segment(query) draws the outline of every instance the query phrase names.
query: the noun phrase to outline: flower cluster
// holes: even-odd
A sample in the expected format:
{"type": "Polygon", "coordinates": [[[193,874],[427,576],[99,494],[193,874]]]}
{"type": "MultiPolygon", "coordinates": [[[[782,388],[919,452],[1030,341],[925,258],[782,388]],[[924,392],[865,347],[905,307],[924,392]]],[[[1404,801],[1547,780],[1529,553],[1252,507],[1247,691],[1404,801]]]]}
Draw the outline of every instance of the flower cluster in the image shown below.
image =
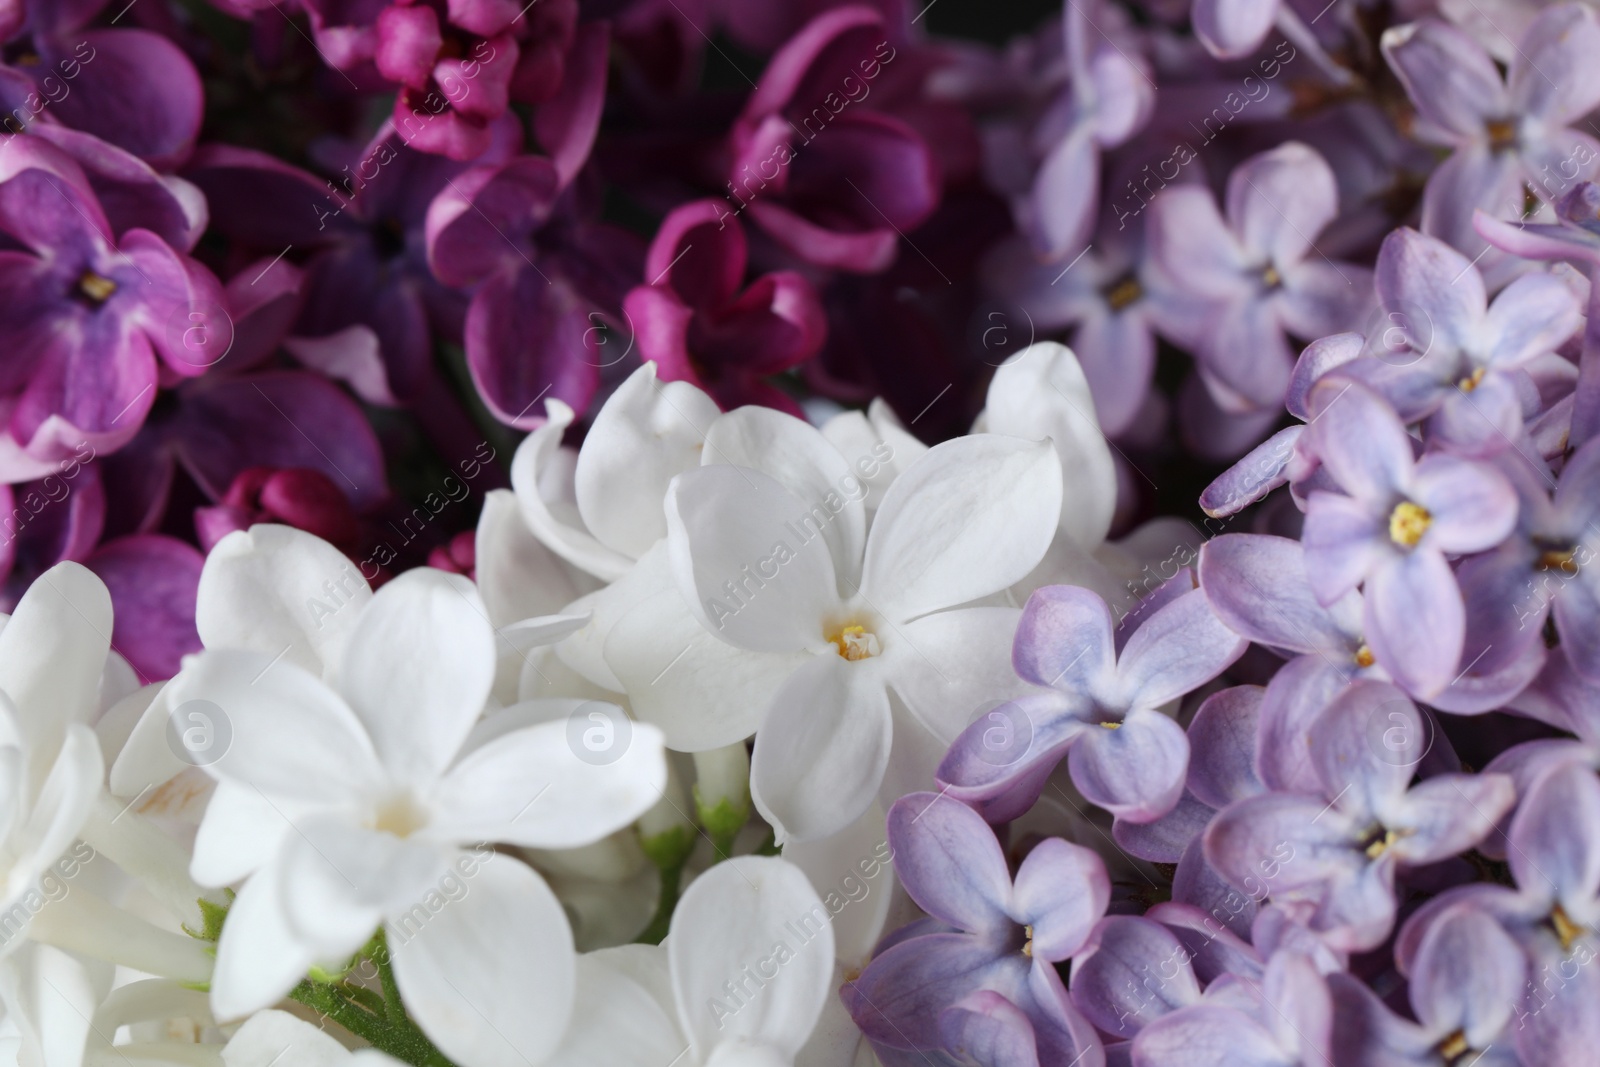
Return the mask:
{"type": "Polygon", "coordinates": [[[423,1067],[1585,1067],[1600,1048],[1600,38],[1600,10],[1587,0],[1069,0],[1040,26],[961,25],[960,0],[535,0],[0,0],[0,333],[0,893],[0,1064],[423,1067]]]}

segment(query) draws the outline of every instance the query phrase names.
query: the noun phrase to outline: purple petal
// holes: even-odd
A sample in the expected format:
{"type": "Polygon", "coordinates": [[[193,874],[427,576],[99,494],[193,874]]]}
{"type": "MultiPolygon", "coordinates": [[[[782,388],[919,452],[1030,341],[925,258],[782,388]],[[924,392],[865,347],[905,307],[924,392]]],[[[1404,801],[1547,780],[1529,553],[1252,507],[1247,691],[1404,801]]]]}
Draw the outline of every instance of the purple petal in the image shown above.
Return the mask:
{"type": "Polygon", "coordinates": [[[1261,254],[1280,267],[1296,264],[1308,254],[1317,235],[1338,213],[1338,195],[1333,172],[1319,153],[1303,144],[1291,141],[1251,158],[1234,170],[1228,182],[1226,216],[1245,247],[1261,254]]]}
{"type": "Polygon", "coordinates": [[[1201,802],[1222,809],[1233,801],[1264,791],[1254,769],[1257,731],[1265,690],[1255,686],[1238,686],[1215,693],[1203,702],[1189,725],[1188,737],[1191,748],[1187,786],[1201,802]]]}
{"type": "Polygon", "coordinates": [[[1319,798],[1280,793],[1270,793],[1240,801],[1217,815],[1203,837],[1206,861],[1228,882],[1257,901],[1321,885],[1334,878],[1346,877],[1363,866],[1362,856],[1352,848],[1349,822],[1319,798]]]}
{"type": "Polygon", "coordinates": [[[966,728],[952,745],[937,769],[937,778],[950,795],[970,803],[984,803],[986,816],[1001,821],[988,802],[1004,800],[1005,819],[1015,818],[1032,806],[1050,773],[1085,729],[1094,728],[1081,717],[1092,713],[1082,699],[1068,699],[1055,692],[1021,698],[995,708],[966,728]]]}
{"type": "Polygon", "coordinates": [[[1279,6],[1274,0],[1195,0],[1191,14],[1195,33],[1211,54],[1224,59],[1243,57],[1256,50],[1271,29],[1279,6]]]}
{"type": "Polygon", "coordinates": [[[1490,57],[1478,43],[1460,29],[1439,20],[1431,18],[1394,29],[1383,36],[1382,52],[1408,92],[1434,139],[1471,139],[1484,137],[1485,123],[1508,114],[1510,107],[1502,80],[1490,57]]]}
{"type": "Polygon", "coordinates": [[[1418,865],[1435,862],[1463,852],[1483,839],[1512,807],[1516,798],[1511,777],[1498,774],[1461,775],[1445,774],[1426,780],[1407,792],[1401,803],[1393,807],[1385,818],[1391,829],[1406,832],[1394,845],[1395,851],[1405,862],[1418,865]]]}
{"type": "Polygon", "coordinates": [[[1248,297],[1231,301],[1220,306],[1206,331],[1196,342],[1206,372],[1222,383],[1226,388],[1256,407],[1276,408],[1281,404],[1290,381],[1294,360],[1273,300],[1248,297]]]}
{"type": "Polygon", "coordinates": [[[1351,383],[1340,392],[1320,412],[1310,431],[1316,452],[1330,474],[1346,492],[1363,501],[1384,504],[1409,484],[1413,463],[1412,444],[1399,418],[1384,400],[1365,387],[1351,383]]]}
{"type": "Polygon", "coordinates": [[[1288,792],[1319,793],[1321,786],[1306,737],[1309,726],[1350,679],[1351,672],[1317,655],[1306,655],[1295,658],[1281,668],[1268,684],[1259,712],[1256,768],[1267,788],[1288,792]]]}
{"type": "Polygon", "coordinates": [[[537,107],[534,113],[533,127],[540,143],[552,158],[564,186],[569,184],[588,158],[598,131],[605,93],[610,35],[605,23],[587,23],[579,28],[566,58],[562,84],[556,96],[537,107]]]}
{"type": "Polygon", "coordinates": [[[936,793],[914,793],[897,800],[888,813],[887,831],[895,856],[897,874],[906,890],[925,912],[962,929],[975,932],[994,932],[1014,925],[1006,910],[1012,893],[1005,857],[988,824],[968,806],[936,793]]]}
{"type": "Polygon", "coordinates": [[[1489,308],[1484,326],[1487,334],[1482,344],[1490,365],[1501,368],[1516,366],[1553,351],[1575,333],[1582,323],[1579,304],[1571,289],[1553,274],[1526,274],[1514,281],[1498,294],[1489,308]]]}
{"type": "MultiPolygon", "coordinates": [[[[1201,548],[1199,569],[1200,581],[1215,614],[1230,629],[1249,640],[1269,646],[1345,659],[1349,654],[1352,639],[1328,609],[1319,604],[1307,580],[1305,555],[1300,543],[1287,538],[1250,534],[1227,534],[1216,537],[1201,548]]],[[[1360,598],[1352,592],[1338,604],[1342,612],[1352,611],[1360,598]]]]}
{"type": "Polygon", "coordinates": [[[1410,700],[1390,684],[1359,678],[1339,694],[1313,723],[1307,739],[1327,798],[1339,797],[1339,809],[1358,822],[1372,819],[1387,811],[1403,795],[1427,749],[1429,737],[1420,714],[1410,700]]]}
{"type": "Polygon", "coordinates": [[[1235,1008],[1214,1006],[1202,1003],[1162,1017],[1144,1029],[1134,1041],[1133,1067],[1284,1067],[1292,1061],[1287,1060],[1271,1034],[1249,1015],[1235,1008]]]}
{"type": "Polygon", "coordinates": [[[1465,638],[1465,608],[1455,577],[1441,554],[1419,547],[1405,556],[1390,559],[1371,574],[1366,589],[1364,620],[1368,643],[1379,664],[1408,691],[1425,700],[1447,687],[1457,669],[1465,638]]]}
{"type": "Polygon", "coordinates": [[[873,959],[856,980],[845,985],[839,993],[856,1024],[870,1040],[895,1048],[933,1048],[938,1046],[938,1016],[975,989],[993,988],[1008,970],[1019,970],[1026,959],[1017,953],[1014,961],[999,959],[996,947],[967,934],[937,933],[899,942],[873,959]]]}
{"type": "Polygon", "coordinates": [[[945,1048],[960,1050],[962,1054],[987,1067],[1039,1067],[1040,1062],[1032,1024],[1026,1014],[1004,997],[991,991],[981,991],[968,995],[939,1016],[939,1034],[945,1048]]]}
{"type": "Polygon", "coordinates": [[[1522,950],[1491,917],[1468,906],[1446,911],[1429,924],[1412,967],[1410,998],[1420,1020],[1433,1032],[1446,1034],[1462,1032],[1472,1048],[1484,1049],[1496,1041],[1511,1020],[1523,992],[1527,964],[1522,950]]]}
{"type": "Polygon", "coordinates": [[[1486,312],[1487,302],[1481,277],[1467,258],[1440,240],[1403,227],[1391,233],[1382,243],[1376,265],[1376,286],[1384,307],[1427,322],[1435,342],[1459,349],[1472,346],[1486,312]]]}
{"type": "Polygon", "coordinates": [[[1121,818],[1137,822],[1150,821],[1171,810],[1181,797],[1190,748],[1185,733],[1174,721],[1159,712],[1135,708],[1118,726],[1089,726],[1067,754],[1072,781],[1087,799],[1121,818]]]}
{"type": "Polygon", "coordinates": [[[1510,67],[1508,82],[1514,112],[1535,116],[1552,127],[1574,123],[1600,105],[1600,74],[1592,60],[1600,51],[1600,28],[1590,10],[1578,5],[1557,5],[1545,10],[1526,30],[1510,67]]]}
{"type": "Polygon", "coordinates": [[[523,155],[499,167],[476,167],[454,178],[429,205],[425,225],[429,264],[438,278],[447,285],[465,286],[513,266],[526,265],[526,253],[515,238],[537,228],[548,218],[559,188],[559,174],[547,159],[523,155]]]}
{"type": "Polygon", "coordinates": [[[1178,803],[1171,811],[1152,821],[1143,823],[1131,822],[1125,819],[1114,821],[1113,838],[1118,846],[1134,856],[1157,863],[1179,863],[1187,847],[1203,832],[1215,813],[1215,809],[1199,801],[1186,790],[1178,803]]]}
{"type": "Polygon", "coordinates": [[[1127,708],[1155,708],[1197,688],[1217,676],[1243,654],[1248,643],[1219,620],[1202,590],[1193,590],[1177,597],[1146,619],[1130,637],[1117,664],[1118,678],[1127,708]]]}
{"type": "Polygon", "coordinates": [[[1287,483],[1289,479],[1288,468],[1305,428],[1298,425],[1285,428],[1255,447],[1209,485],[1200,496],[1199,503],[1207,515],[1216,518],[1228,517],[1261,499],[1273,490],[1287,483]]]}
{"type": "Polygon", "coordinates": [[[39,42],[43,70],[75,55],[81,66],[75,90],[51,106],[60,121],[95,135],[161,168],[179,165],[186,159],[200,130],[203,101],[202,81],[190,60],[174,43],[155,33],[133,29],[90,30],[51,42],[39,42]],[[85,44],[92,50],[87,58],[80,52],[85,44]]]}
{"type": "Polygon", "coordinates": [[[1013,665],[1021,679],[1034,684],[1087,695],[1104,691],[1117,668],[1112,619],[1106,603],[1090,590],[1074,586],[1047,586],[1035,591],[1028,599],[1018,624],[1013,651],[1013,665]]]}
{"type": "Polygon", "coordinates": [[[1200,989],[1189,963],[1189,953],[1174,934],[1159,923],[1137,916],[1108,916],[1096,927],[1088,955],[1074,960],[1071,987],[1072,1002],[1098,1029],[1117,1037],[1130,1038],[1159,1017],[1200,1000],[1200,989]]]}
{"type": "Polygon", "coordinates": [[[176,675],[182,656],[202,650],[194,619],[197,592],[204,557],[192,546],[162,534],[141,534],[107,542],[84,562],[106,583],[116,612],[112,644],[147,681],[161,681],[176,675]]]}
{"type": "Polygon", "coordinates": [[[1022,862],[1016,876],[1011,908],[1012,918],[1032,928],[1033,958],[1053,963],[1065,959],[1078,952],[1105,911],[1111,890],[1103,861],[1095,851],[1057,838],[1049,838],[1034,847],[1022,862]]]}
{"type": "Polygon", "coordinates": [[[1448,553],[1463,554],[1482,551],[1496,545],[1509,535],[1516,521],[1518,507],[1516,493],[1508,481],[1493,468],[1436,452],[1423,458],[1416,464],[1410,496],[1430,513],[1430,520],[1425,535],[1427,542],[1448,553]]]}
{"type": "Polygon", "coordinates": [[[1527,894],[1583,912],[1593,910],[1593,902],[1600,889],[1600,781],[1591,769],[1576,762],[1560,764],[1539,779],[1522,799],[1511,825],[1508,860],[1519,887],[1527,894]]]}
{"type": "Polygon", "coordinates": [[[598,332],[589,316],[593,308],[564,285],[542,278],[534,268],[517,268],[497,274],[484,283],[472,300],[465,326],[465,345],[468,365],[480,396],[500,421],[528,430],[543,422],[541,401],[558,398],[576,410],[586,409],[599,380],[598,332]]]}

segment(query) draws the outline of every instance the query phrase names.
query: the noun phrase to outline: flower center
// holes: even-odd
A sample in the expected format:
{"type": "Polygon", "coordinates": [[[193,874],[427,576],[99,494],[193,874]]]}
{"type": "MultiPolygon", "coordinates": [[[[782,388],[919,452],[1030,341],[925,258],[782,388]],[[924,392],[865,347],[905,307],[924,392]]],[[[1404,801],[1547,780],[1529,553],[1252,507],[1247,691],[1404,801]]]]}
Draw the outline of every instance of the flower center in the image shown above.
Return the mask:
{"type": "Polygon", "coordinates": [[[96,305],[102,304],[116,292],[117,286],[115,282],[90,270],[86,270],[79,278],[77,282],[78,291],[96,305]]]}
{"type": "Polygon", "coordinates": [[[1500,152],[1514,148],[1517,144],[1519,139],[1517,125],[1513,119],[1500,119],[1487,122],[1485,127],[1489,137],[1490,146],[1493,151],[1500,152]]]}
{"type": "Polygon", "coordinates": [[[1569,576],[1577,574],[1579,568],[1575,557],[1577,549],[1573,547],[1545,549],[1540,555],[1536,563],[1537,568],[1543,570],[1558,570],[1569,576]]]}
{"type": "Polygon", "coordinates": [[[1282,277],[1280,273],[1274,265],[1270,264],[1263,269],[1261,276],[1264,285],[1269,289],[1275,289],[1282,285],[1282,277]]]}
{"type": "Polygon", "coordinates": [[[1394,543],[1407,547],[1413,547],[1419,542],[1431,523],[1432,516],[1427,510],[1416,504],[1409,501],[1403,501],[1394,508],[1389,521],[1389,534],[1394,543]]]}
{"type": "Polygon", "coordinates": [[[1458,1030],[1444,1039],[1436,1048],[1447,1064],[1452,1063],[1471,1049],[1470,1044],[1462,1031],[1458,1030]]]}
{"type": "Polygon", "coordinates": [[[405,839],[428,823],[428,813],[409,792],[401,792],[390,797],[378,806],[370,825],[371,829],[405,839]]]}
{"type": "Polygon", "coordinates": [[[1561,905],[1557,904],[1552,911],[1549,917],[1549,924],[1556,934],[1564,952],[1568,952],[1579,937],[1585,932],[1584,928],[1571,920],[1561,905]]]}
{"type": "Polygon", "coordinates": [[[1024,927],[1025,941],[1021,951],[1024,956],[1031,958],[1033,954],[1033,927],[1031,924],[1024,927]]]}
{"type": "Polygon", "coordinates": [[[1119,280],[1105,291],[1105,298],[1112,311],[1120,311],[1131,305],[1142,297],[1143,293],[1142,287],[1136,278],[1130,275],[1119,280]]]}
{"type": "Polygon", "coordinates": [[[836,648],[840,656],[853,662],[880,655],[881,647],[875,634],[869,631],[863,625],[849,625],[843,627],[829,639],[836,648]]]}
{"type": "Polygon", "coordinates": [[[1480,367],[1473,370],[1471,374],[1458,380],[1458,388],[1463,392],[1469,393],[1475,390],[1482,381],[1486,373],[1485,368],[1480,367]]]}
{"type": "Polygon", "coordinates": [[[1372,666],[1375,662],[1375,657],[1368,644],[1364,642],[1356,650],[1354,658],[1357,665],[1362,668],[1367,668],[1372,666]]]}
{"type": "Polygon", "coordinates": [[[1373,829],[1361,843],[1364,854],[1370,859],[1376,859],[1380,856],[1400,838],[1401,834],[1380,826],[1373,829]]]}

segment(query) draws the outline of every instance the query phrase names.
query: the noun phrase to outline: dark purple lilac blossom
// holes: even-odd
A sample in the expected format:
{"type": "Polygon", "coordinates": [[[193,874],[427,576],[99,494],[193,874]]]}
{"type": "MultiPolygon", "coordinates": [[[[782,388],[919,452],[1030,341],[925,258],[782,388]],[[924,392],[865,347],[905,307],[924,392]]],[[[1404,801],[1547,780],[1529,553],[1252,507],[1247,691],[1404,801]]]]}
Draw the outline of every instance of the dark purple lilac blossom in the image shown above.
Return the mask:
{"type": "Polygon", "coordinates": [[[1027,855],[1013,877],[991,829],[971,808],[937,793],[914,793],[899,799],[889,812],[887,833],[902,886],[931,918],[927,929],[883,949],[841,995],[854,1020],[874,1046],[920,1051],[963,1045],[978,1032],[1006,1031],[1005,1041],[1031,1044],[1042,1062],[1071,1062],[1097,1043],[1092,1029],[1071,1004],[1054,964],[1077,954],[1105,909],[1110,891],[1102,861],[1093,851],[1061,840],[1040,841],[1027,855]]]}
{"type": "Polygon", "coordinates": [[[623,305],[642,358],[656,362],[662,380],[690,382],[709,393],[726,411],[752,402],[800,414],[799,405],[764,379],[802,364],[819,351],[826,337],[826,317],[817,294],[803,275],[789,270],[765,274],[743,287],[749,247],[742,227],[719,200],[701,200],[676,208],[663,222],[645,260],[646,284],[630,290],[623,305]]]}

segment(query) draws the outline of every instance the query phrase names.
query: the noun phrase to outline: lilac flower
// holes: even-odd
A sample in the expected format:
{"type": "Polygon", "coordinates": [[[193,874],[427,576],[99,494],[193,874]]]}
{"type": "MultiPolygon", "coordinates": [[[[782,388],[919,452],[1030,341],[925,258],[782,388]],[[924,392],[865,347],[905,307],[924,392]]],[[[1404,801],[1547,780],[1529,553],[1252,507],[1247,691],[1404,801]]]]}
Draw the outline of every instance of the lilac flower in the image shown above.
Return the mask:
{"type": "Polygon", "coordinates": [[[1504,81],[1482,46],[1451,24],[1432,18],[1386,31],[1381,48],[1417,109],[1416,138],[1455,150],[1430,176],[1424,195],[1422,229],[1467,253],[1476,256],[1484,245],[1471,226],[1475,208],[1500,212],[1507,205],[1521,205],[1526,187],[1542,198],[1553,199],[1572,178],[1591,178],[1600,164],[1600,141],[1571,127],[1600,103],[1600,72],[1591,60],[1600,48],[1600,30],[1592,10],[1577,2],[1548,7],[1529,27],[1512,55],[1504,81]],[[1554,190],[1550,185],[1552,168],[1556,173],[1554,190]]]}
{"type": "Polygon", "coordinates": [[[1334,1064],[1348,1067],[1379,1063],[1393,1067],[1464,1063],[1489,1067],[1520,1067],[1523,1061],[1517,1056],[1509,1030],[1526,981],[1527,964],[1520,948],[1489,916],[1463,904],[1446,911],[1429,924],[1420,941],[1410,974],[1410,1000],[1417,1022],[1396,1016],[1372,990],[1350,974],[1336,974],[1329,977],[1335,1012],[1334,1064]]]}
{"type": "Polygon", "coordinates": [[[1531,274],[1518,278],[1488,302],[1481,274],[1467,258],[1439,240],[1403,227],[1387,236],[1377,259],[1377,289],[1381,306],[1406,343],[1400,349],[1369,355],[1342,366],[1341,373],[1364,381],[1385,396],[1405,423],[1425,420],[1428,439],[1463,455],[1488,456],[1514,446],[1522,433],[1527,396],[1536,393],[1526,371],[1531,362],[1554,351],[1578,329],[1580,308],[1570,289],[1551,274],[1531,274]]]}
{"type": "Polygon", "coordinates": [[[0,229],[16,243],[0,255],[0,274],[11,297],[0,324],[16,357],[1,381],[7,415],[0,471],[10,481],[42,476],[85,444],[101,454],[122,446],[135,434],[154,401],[159,373],[178,378],[200,375],[226,346],[210,333],[229,331],[219,283],[203,266],[177,252],[153,232],[137,228],[115,235],[82,170],[69,156],[38,138],[12,138],[0,188],[0,229]]]}
{"type": "Polygon", "coordinates": [[[1089,801],[1133,822],[1147,822],[1171,810],[1182,794],[1190,748],[1181,726],[1157,709],[1211,680],[1243,653],[1246,643],[1222,625],[1186,573],[1159,590],[1137,630],[1118,629],[1103,599],[1084,588],[1051,585],[1035,592],[1025,605],[1013,648],[1013,665],[1022,680],[1045,689],[989,712],[960,735],[939,767],[938,778],[959,799],[986,803],[990,817],[1000,821],[1030,806],[1058,761],[1066,755],[1074,783],[1089,801]]]}
{"type": "Polygon", "coordinates": [[[1309,911],[1308,922],[1332,948],[1350,951],[1375,947],[1388,935],[1395,918],[1394,878],[1400,869],[1434,863],[1459,853],[1485,836],[1514,800],[1511,779],[1497,774],[1436,776],[1408,789],[1408,784],[1426,751],[1423,720],[1410,700],[1392,686],[1371,679],[1352,682],[1314,721],[1305,735],[1321,787],[1319,795],[1273,792],[1241,800],[1220,813],[1204,834],[1207,860],[1236,887],[1263,886],[1276,903],[1299,902],[1309,911]]]}
{"type": "Polygon", "coordinates": [[[1584,1063],[1600,1042],[1600,1018],[1592,1008],[1600,999],[1600,970],[1593,965],[1600,954],[1600,779],[1584,764],[1567,762],[1539,778],[1522,798],[1511,824],[1507,857],[1517,888],[1483,883],[1454,888],[1428,902],[1409,920],[1396,943],[1396,960],[1404,971],[1419,971],[1421,950],[1435,927],[1462,906],[1488,913],[1520,945],[1527,958],[1527,982],[1518,984],[1523,995],[1514,1002],[1515,1017],[1512,1037],[1523,1064],[1584,1063]]]}
{"type": "Polygon", "coordinates": [[[1435,452],[1414,461],[1411,441],[1399,419],[1379,397],[1358,384],[1328,380],[1319,389],[1324,406],[1311,432],[1325,470],[1346,495],[1317,490],[1309,497],[1304,532],[1307,572],[1319,602],[1330,604],[1364,582],[1363,629],[1374,658],[1409,691],[1427,699],[1445,688],[1457,668],[1466,633],[1465,604],[1445,554],[1474,552],[1493,547],[1510,533],[1518,516],[1515,492],[1502,474],[1483,464],[1435,452]]]}
{"type": "Polygon", "coordinates": [[[1204,186],[1188,185],[1168,187],[1152,202],[1148,234],[1153,257],[1175,287],[1201,304],[1185,331],[1195,339],[1196,357],[1210,393],[1225,410],[1240,412],[1281,405],[1294,361],[1286,334],[1310,339],[1356,327],[1370,299],[1370,273],[1363,267],[1331,261],[1316,249],[1316,238],[1338,213],[1338,196],[1333,173],[1321,156],[1307,146],[1291,141],[1245,162],[1229,178],[1225,218],[1204,186]]]}
{"type": "Polygon", "coordinates": [[[498,419],[516,427],[532,428],[544,420],[533,408],[540,399],[560,399],[580,411],[586,408],[599,379],[599,345],[608,341],[594,315],[619,313],[626,278],[638,277],[631,240],[620,231],[579,218],[572,190],[563,191],[558,166],[543,157],[522,156],[499,166],[477,166],[451,181],[429,207],[426,224],[428,258],[435,275],[447,285],[474,287],[464,326],[467,363],[481,397],[498,419]]]}
{"type": "MultiPolygon", "coordinates": [[[[203,103],[201,79],[187,56],[172,41],[153,31],[125,28],[87,29],[110,0],[26,0],[26,21],[11,19],[0,24],[11,60],[0,66],[0,104],[9,114],[9,132],[17,132],[18,116],[42,116],[44,123],[57,122],[89,133],[158,167],[175,167],[186,158],[200,129],[203,103]]],[[[39,125],[30,117],[23,126],[39,125]]]]}
{"type": "Polygon", "coordinates": [[[347,496],[332,479],[320,471],[306,468],[277,469],[265,467],[251,467],[239,472],[218,505],[196,509],[195,522],[199,541],[206,552],[229,533],[261,523],[276,523],[302,529],[348,551],[359,534],[357,520],[347,496]]]}
{"type": "Polygon", "coordinates": [[[865,104],[873,82],[897,56],[880,13],[862,5],[831,10],[813,19],[775,55],[729,135],[730,215],[748,210],[753,221],[782,246],[811,265],[870,273],[888,268],[896,254],[900,232],[913,231],[938,205],[941,176],[931,151],[921,137],[903,121],[865,104]]]}
{"type": "Polygon", "coordinates": [[[803,275],[790,271],[768,273],[741,290],[749,251],[743,229],[718,200],[702,200],[683,205],[667,215],[651,245],[644,269],[648,284],[630,290],[624,305],[643,359],[656,362],[661,380],[685,380],[708,392],[726,410],[757,402],[800,416],[800,408],[788,395],[761,380],[800,364],[815,355],[826,337],[826,317],[816,293],[803,275]]]}
{"type": "Polygon", "coordinates": [[[875,1045],[895,1049],[939,1049],[949,1035],[968,1033],[983,1020],[949,1016],[949,1011],[1005,1014],[991,1002],[963,1000],[974,992],[992,991],[1028,1017],[1041,1062],[1070,1063],[1098,1042],[1092,1029],[1071,1004],[1054,964],[1078,953],[1108,903],[1110,887],[1102,861],[1095,852],[1056,838],[1040,842],[1024,859],[1013,880],[992,830],[974,810],[934,793],[914,793],[899,799],[889,811],[887,832],[901,883],[916,903],[941,925],[899,940],[883,950],[841,994],[855,1022],[875,1045]]]}
{"type": "Polygon", "coordinates": [[[115,608],[115,619],[111,637],[114,649],[122,655],[144,681],[162,681],[177,675],[183,656],[201,651],[202,645],[195,623],[197,596],[204,556],[192,545],[165,534],[147,533],[123,537],[104,543],[83,561],[107,586],[115,608]]]}
{"type": "Polygon", "coordinates": [[[1528,260],[1566,260],[1585,268],[1590,280],[1590,297],[1585,319],[1578,381],[1565,424],[1566,432],[1560,439],[1563,450],[1582,447],[1600,431],[1600,303],[1600,288],[1594,284],[1600,261],[1600,187],[1582,181],[1556,203],[1557,224],[1523,223],[1513,225],[1479,211],[1474,216],[1474,226],[1482,237],[1496,247],[1528,260]]]}
{"type": "Polygon", "coordinates": [[[1141,1030],[1132,1044],[1132,1067],[1321,1067],[1329,1062],[1333,1018],[1327,984],[1308,957],[1291,949],[1274,953],[1259,980],[1230,975],[1212,984],[1203,1000],[1163,1015],[1141,1030]]]}

